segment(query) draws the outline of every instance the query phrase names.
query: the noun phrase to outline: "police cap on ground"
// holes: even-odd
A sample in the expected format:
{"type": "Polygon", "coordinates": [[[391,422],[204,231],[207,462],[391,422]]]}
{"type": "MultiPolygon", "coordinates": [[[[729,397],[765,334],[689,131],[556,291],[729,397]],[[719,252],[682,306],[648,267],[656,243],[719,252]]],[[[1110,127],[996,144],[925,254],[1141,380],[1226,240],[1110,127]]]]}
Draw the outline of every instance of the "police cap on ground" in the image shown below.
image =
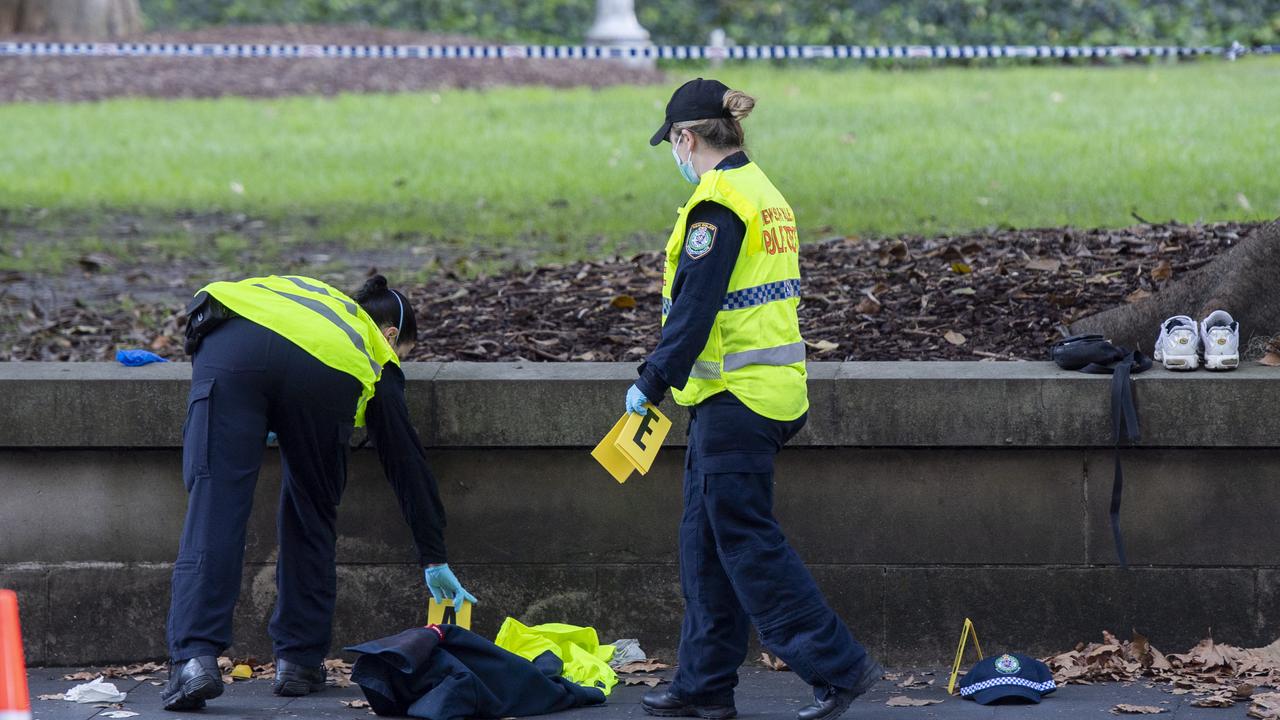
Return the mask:
{"type": "Polygon", "coordinates": [[[729,116],[723,105],[724,95],[729,91],[728,87],[719,81],[698,78],[685,83],[676,89],[666,107],[664,123],[651,138],[650,143],[652,147],[668,139],[673,123],[708,119],[724,118],[729,116]]]}
{"type": "Polygon", "coordinates": [[[987,705],[1012,701],[1039,703],[1044,695],[1051,693],[1057,688],[1052,673],[1043,662],[1019,653],[1007,653],[1002,655],[989,657],[977,663],[959,683],[958,688],[962,697],[972,699],[980,704],[987,705]]]}

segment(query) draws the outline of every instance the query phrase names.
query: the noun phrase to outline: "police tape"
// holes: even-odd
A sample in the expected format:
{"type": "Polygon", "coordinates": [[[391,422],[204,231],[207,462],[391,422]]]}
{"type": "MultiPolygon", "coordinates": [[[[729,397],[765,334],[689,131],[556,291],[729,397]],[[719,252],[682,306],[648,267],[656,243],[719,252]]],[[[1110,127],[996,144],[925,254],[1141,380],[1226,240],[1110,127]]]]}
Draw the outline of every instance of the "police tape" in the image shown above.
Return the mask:
{"type": "Polygon", "coordinates": [[[919,46],[795,45],[691,46],[527,45],[375,45],[285,44],[0,42],[0,57],[105,57],[347,59],[505,59],[655,60],[775,60],[787,59],[892,60],[1040,59],[1175,58],[1218,56],[1234,59],[1244,54],[1280,54],[1280,45],[1246,47],[1234,42],[1230,47],[1147,46],[956,45],[919,46]]]}

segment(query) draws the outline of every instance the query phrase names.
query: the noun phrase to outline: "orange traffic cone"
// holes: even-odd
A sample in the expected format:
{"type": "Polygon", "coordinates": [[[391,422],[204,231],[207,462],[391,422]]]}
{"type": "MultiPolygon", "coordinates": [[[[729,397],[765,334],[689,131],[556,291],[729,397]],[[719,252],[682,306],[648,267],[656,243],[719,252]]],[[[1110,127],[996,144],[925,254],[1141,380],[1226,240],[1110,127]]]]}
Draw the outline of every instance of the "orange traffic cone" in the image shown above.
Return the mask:
{"type": "Polygon", "coordinates": [[[12,590],[0,590],[0,720],[32,720],[19,620],[17,597],[12,590]]]}

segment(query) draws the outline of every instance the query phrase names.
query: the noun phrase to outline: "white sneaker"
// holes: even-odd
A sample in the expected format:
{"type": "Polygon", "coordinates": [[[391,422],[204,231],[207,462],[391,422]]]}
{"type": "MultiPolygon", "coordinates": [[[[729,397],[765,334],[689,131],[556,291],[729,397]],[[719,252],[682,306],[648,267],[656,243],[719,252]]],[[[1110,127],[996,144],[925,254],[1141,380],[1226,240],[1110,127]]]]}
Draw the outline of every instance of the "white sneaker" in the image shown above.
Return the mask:
{"type": "Polygon", "coordinates": [[[1183,370],[1196,370],[1200,363],[1200,342],[1195,321],[1187,315],[1172,316],[1162,323],[1153,354],[1154,360],[1162,363],[1166,369],[1178,371],[1183,370]]]}
{"type": "Polygon", "coordinates": [[[1202,342],[1205,367],[1210,370],[1231,370],[1239,366],[1239,327],[1230,314],[1222,310],[1216,310],[1200,322],[1200,337],[1202,342]]]}

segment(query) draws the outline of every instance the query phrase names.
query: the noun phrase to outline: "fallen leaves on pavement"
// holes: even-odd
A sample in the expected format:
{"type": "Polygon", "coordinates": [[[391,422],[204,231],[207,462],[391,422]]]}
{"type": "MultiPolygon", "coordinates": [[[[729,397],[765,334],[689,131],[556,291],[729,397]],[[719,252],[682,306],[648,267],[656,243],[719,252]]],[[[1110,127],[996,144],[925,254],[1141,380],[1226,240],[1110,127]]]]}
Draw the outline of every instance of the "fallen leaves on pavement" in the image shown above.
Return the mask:
{"type": "Polygon", "coordinates": [[[1251,704],[1247,712],[1249,717],[1261,720],[1274,720],[1280,717],[1280,693],[1274,692],[1270,693],[1255,694],[1251,698],[1251,704]]]}
{"type": "Polygon", "coordinates": [[[1158,714],[1168,712],[1168,709],[1155,706],[1124,704],[1116,704],[1110,711],[1113,714],[1118,715],[1123,714],[1158,714]]]}
{"type": "Polygon", "coordinates": [[[365,709],[370,707],[369,703],[363,699],[354,699],[356,700],[340,701],[343,706],[355,709],[365,709]]]}
{"type": "Polygon", "coordinates": [[[1131,641],[1121,641],[1109,632],[1104,632],[1102,643],[1078,644],[1075,649],[1045,659],[1059,684],[1092,684],[1096,682],[1133,682],[1144,678],[1170,684],[1172,695],[1197,695],[1191,704],[1198,707],[1231,707],[1237,702],[1251,698],[1258,686],[1280,684],[1280,640],[1264,648],[1248,649],[1216,643],[1210,636],[1185,653],[1165,655],[1151,645],[1147,638],[1134,631],[1131,641]]]}
{"type": "Polygon", "coordinates": [[[645,685],[649,687],[655,687],[659,684],[665,682],[662,678],[656,675],[638,674],[623,676],[620,679],[624,685],[628,686],[645,685]]]}
{"type": "Polygon", "coordinates": [[[944,700],[929,698],[914,698],[900,695],[891,697],[887,700],[885,704],[890,707],[922,707],[942,703],[944,700]]]}

